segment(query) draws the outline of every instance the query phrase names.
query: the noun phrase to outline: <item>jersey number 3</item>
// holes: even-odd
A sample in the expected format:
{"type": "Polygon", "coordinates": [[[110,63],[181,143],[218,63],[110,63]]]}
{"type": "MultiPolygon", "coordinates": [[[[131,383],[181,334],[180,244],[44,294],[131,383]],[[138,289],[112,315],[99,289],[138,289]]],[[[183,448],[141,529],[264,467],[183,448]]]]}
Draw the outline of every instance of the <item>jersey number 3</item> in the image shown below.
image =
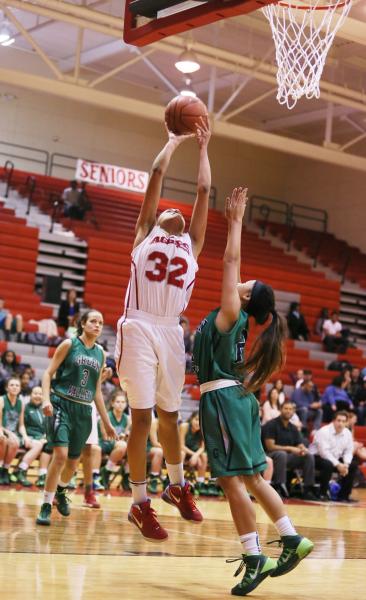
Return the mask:
{"type": "Polygon", "coordinates": [[[188,270],[188,266],[187,262],[184,258],[176,256],[169,260],[168,256],[162,252],[154,251],[148,257],[148,261],[154,261],[154,266],[153,270],[147,270],[145,273],[146,277],[151,281],[161,282],[167,278],[167,283],[179,288],[183,288],[184,280],[184,276],[188,270]],[[172,269],[171,267],[178,267],[172,269]]]}

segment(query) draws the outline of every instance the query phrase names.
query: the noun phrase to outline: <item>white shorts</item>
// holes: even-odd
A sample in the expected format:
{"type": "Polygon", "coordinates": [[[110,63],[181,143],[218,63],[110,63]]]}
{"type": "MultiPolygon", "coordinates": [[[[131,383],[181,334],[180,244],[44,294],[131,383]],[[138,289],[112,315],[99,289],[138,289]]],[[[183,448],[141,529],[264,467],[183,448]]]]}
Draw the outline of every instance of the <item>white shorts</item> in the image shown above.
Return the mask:
{"type": "Polygon", "coordinates": [[[156,405],[167,412],[173,412],[179,410],[181,403],[181,393],[185,379],[185,354],[183,330],[177,317],[160,317],[134,309],[128,309],[127,316],[123,316],[118,322],[118,326],[115,357],[117,370],[122,388],[127,394],[129,405],[136,409],[145,409],[152,408],[156,405]]]}
{"type": "Polygon", "coordinates": [[[98,445],[98,429],[97,425],[98,421],[98,415],[95,403],[93,401],[92,403],[92,428],[89,436],[86,442],[86,445],[98,445]]]}

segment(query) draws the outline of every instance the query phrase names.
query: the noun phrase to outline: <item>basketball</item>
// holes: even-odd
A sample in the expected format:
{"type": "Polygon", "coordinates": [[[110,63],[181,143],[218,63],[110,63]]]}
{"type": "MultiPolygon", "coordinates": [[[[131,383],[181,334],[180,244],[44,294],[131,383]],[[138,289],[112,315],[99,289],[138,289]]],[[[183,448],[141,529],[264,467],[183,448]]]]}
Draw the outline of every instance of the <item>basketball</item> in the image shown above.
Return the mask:
{"type": "Polygon", "coordinates": [[[180,135],[193,133],[196,131],[196,127],[200,122],[200,116],[208,120],[208,113],[207,108],[203,102],[199,98],[186,96],[182,95],[178,95],[170,101],[166,108],[165,115],[165,120],[168,128],[173,134],[180,135]]]}

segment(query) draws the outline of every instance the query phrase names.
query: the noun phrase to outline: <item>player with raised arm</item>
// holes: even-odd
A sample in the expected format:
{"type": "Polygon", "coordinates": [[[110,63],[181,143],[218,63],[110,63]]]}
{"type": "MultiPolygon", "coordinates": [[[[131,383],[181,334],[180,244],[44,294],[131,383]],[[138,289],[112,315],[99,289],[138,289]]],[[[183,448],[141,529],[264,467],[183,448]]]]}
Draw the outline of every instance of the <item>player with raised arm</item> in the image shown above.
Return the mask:
{"type": "Polygon", "coordinates": [[[169,132],[169,140],[154,161],[147,190],[136,225],[131,265],[131,275],[125,301],[125,311],[118,323],[115,359],[122,388],[126,391],[131,411],[132,425],[128,443],[128,456],[133,502],[128,518],[130,522],[137,526],[145,538],[154,541],[164,541],[168,536],[166,530],[160,526],[147,496],[146,479],[146,444],[150,429],[152,408],[156,405],[159,421],[159,439],[163,448],[170,484],[162,496],[165,501],[176,506],[185,520],[202,521],[202,516],[196,506],[189,486],[184,479],[180,442],[177,421],[185,375],[185,353],[182,327],[179,323],[179,317],[186,307],[192,292],[197,269],[197,259],[203,247],[207,221],[211,175],[207,149],[211,130],[202,118],[195,135],[199,148],[199,166],[196,197],[188,232],[185,234],[185,221],[180,209],[169,209],[157,215],[163,179],[174,151],[188,136],[176,136],[169,132]]]}
{"type": "Polygon", "coordinates": [[[243,549],[240,565],[235,575],[239,574],[245,566],[245,572],[241,582],[232,589],[232,594],[243,596],[254,590],[269,574],[273,577],[282,575],[293,569],[313,549],[313,543],[308,539],[298,535],[287,515],[280,496],[263,478],[261,474],[267,467],[266,457],[262,446],[258,402],[252,391],[260,388],[272,374],[282,366],[284,359],[282,346],[285,338],[286,329],[275,308],[274,294],[271,287],[258,280],[239,283],[242,222],[247,201],[246,189],[239,188],[233,190],[231,197],[226,199],[226,216],[228,223],[228,236],[223,262],[223,277],[220,308],[214,310],[203,320],[197,330],[194,345],[193,359],[200,384],[201,395],[200,408],[200,422],[212,475],[217,478],[229,502],[231,512],[243,549]],[[278,562],[262,554],[258,538],[255,510],[247,492],[253,495],[272,521],[280,535],[283,550],[278,562]],[[248,359],[244,361],[244,350],[247,338],[249,315],[260,325],[268,324],[256,341],[248,359]]]}

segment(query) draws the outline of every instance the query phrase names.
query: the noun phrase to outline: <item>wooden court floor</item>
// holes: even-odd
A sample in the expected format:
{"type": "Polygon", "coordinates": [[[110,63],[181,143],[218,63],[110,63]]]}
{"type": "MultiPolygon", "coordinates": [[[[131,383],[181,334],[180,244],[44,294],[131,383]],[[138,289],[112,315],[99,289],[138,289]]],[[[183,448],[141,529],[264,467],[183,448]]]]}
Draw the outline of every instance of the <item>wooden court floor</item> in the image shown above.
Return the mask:
{"type": "MultiPolygon", "coordinates": [[[[230,597],[230,589],[240,579],[234,579],[233,574],[239,563],[226,564],[225,558],[239,556],[241,548],[230,519],[228,504],[224,499],[199,501],[206,520],[201,524],[193,525],[182,520],[175,509],[156,499],[153,504],[161,517],[161,522],[169,531],[169,540],[161,545],[145,542],[136,529],[126,521],[131,498],[116,496],[100,496],[102,510],[92,510],[82,506],[82,495],[72,495],[72,515],[66,519],[61,517],[54,508],[52,527],[36,527],[34,521],[41,502],[41,493],[12,489],[8,491],[0,490],[0,599],[5,600],[171,600],[221,599],[230,597]]],[[[296,570],[281,578],[265,580],[250,596],[259,600],[360,600],[366,596],[366,490],[356,490],[353,495],[361,501],[357,506],[334,504],[288,504],[288,510],[299,531],[315,541],[315,550],[296,570]]],[[[265,543],[278,537],[263,511],[256,505],[262,547],[270,556],[277,556],[281,550],[265,543]]]]}

